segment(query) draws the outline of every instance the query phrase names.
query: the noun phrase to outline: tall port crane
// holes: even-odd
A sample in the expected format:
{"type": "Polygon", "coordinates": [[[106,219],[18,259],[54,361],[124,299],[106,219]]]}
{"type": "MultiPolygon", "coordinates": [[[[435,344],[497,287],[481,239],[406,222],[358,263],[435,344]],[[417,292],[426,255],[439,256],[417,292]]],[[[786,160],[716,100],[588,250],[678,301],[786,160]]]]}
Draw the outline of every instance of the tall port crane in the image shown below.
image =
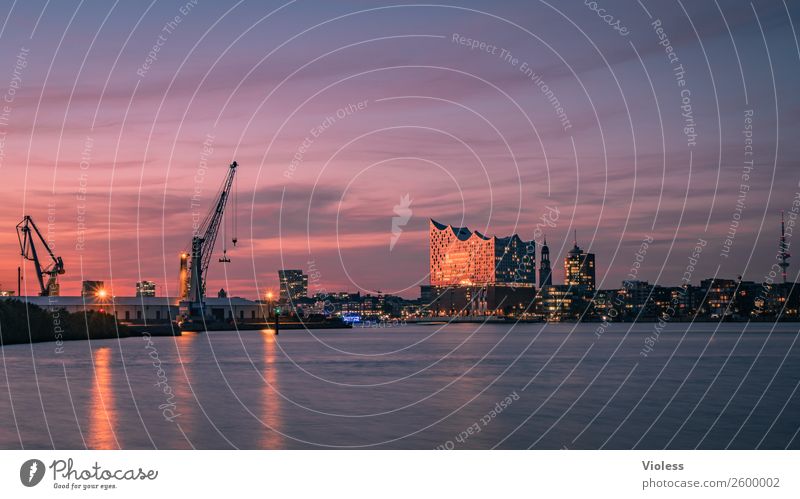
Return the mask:
{"type": "MultiPolygon", "coordinates": [[[[203,315],[203,302],[205,297],[206,279],[206,273],[210,263],[218,233],[224,217],[225,207],[230,196],[238,164],[234,161],[231,165],[216,197],[216,202],[203,221],[194,232],[192,239],[188,263],[189,279],[189,317],[195,317],[203,315]]],[[[226,263],[230,261],[227,256],[227,247],[225,247],[222,257],[219,262],[226,263]]],[[[237,239],[234,231],[233,241],[235,246],[237,239]]]]}
{"type": "Polygon", "coordinates": [[[36,274],[40,287],[40,296],[45,296],[58,295],[59,289],[57,280],[57,276],[65,273],[64,265],[61,257],[55,256],[52,250],[31,217],[26,215],[23,219],[16,227],[22,257],[26,260],[33,261],[34,263],[36,274]],[[40,261],[35,242],[37,238],[42,246],[46,251],[50,259],[44,267],[40,261]],[[47,276],[47,281],[45,284],[45,276],[47,276]]]}

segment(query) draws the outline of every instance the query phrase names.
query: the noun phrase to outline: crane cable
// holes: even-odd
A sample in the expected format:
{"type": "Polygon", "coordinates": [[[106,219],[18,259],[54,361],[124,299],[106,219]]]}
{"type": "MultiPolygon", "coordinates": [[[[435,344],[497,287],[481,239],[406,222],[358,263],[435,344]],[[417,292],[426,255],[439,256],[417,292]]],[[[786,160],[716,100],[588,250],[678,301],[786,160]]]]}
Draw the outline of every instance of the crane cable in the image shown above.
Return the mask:
{"type": "Polygon", "coordinates": [[[235,248],[238,241],[238,176],[234,178],[234,208],[232,216],[233,218],[233,233],[232,242],[235,248]]]}
{"type": "Polygon", "coordinates": [[[223,235],[222,239],[223,251],[223,256],[219,260],[220,263],[226,263],[229,261],[227,255],[227,224],[228,226],[224,212],[223,214],[221,222],[223,235]]]}

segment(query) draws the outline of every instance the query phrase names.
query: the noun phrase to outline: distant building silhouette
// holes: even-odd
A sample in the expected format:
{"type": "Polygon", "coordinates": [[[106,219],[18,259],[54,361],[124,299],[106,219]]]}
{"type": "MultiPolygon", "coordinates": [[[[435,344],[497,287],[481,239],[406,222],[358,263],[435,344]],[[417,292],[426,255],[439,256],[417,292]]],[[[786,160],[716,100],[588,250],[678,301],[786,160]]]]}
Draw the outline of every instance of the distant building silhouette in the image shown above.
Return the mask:
{"type": "Polygon", "coordinates": [[[782,271],[783,284],[787,284],[787,270],[789,266],[788,260],[790,257],[788,250],[788,245],[786,241],[785,230],[784,213],[782,210],[781,215],[781,233],[779,241],[779,262],[778,264],[782,271]]]}
{"type": "Polygon", "coordinates": [[[550,258],[549,247],[547,246],[546,237],[545,238],[541,250],[541,258],[539,274],[539,282],[541,287],[552,285],[552,272],[550,258]]]}

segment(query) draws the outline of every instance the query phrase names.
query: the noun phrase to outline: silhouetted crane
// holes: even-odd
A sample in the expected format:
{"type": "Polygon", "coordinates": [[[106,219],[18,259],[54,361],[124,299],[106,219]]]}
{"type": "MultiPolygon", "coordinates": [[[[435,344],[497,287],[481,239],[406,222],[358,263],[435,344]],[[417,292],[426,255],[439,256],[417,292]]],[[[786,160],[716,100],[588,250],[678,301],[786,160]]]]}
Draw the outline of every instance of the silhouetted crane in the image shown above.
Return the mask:
{"type": "Polygon", "coordinates": [[[58,295],[59,289],[57,280],[57,276],[65,273],[64,265],[61,257],[55,256],[52,250],[31,217],[26,215],[20,223],[16,226],[22,257],[26,260],[33,261],[34,263],[36,274],[40,287],[40,296],[51,296],[58,295]],[[51,261],[44,267],[40,261],[35,242],[37,237],[49,256],[51,261]],[[47,281],[45,284],[45,276],[47,276],[47,281]]]}
{"type": "MultiPolygon", "coordinates": [[[[188,267],[190,275],[189,292],[189,316],[197,316],[202,315],[203,303],[205,297],[206,281],[206,275],[213,252],[220,226],[223,220],[225,208],[231,191],[238,164],[234,161],[230,166],[226,177],[221,186],[217,196],[217,201],[195,232],[192,239],[188,267]]],[[[225,263],[230,262],[225,248],[220,262],[225,263]]],[[[234,241],[238,240],[234,233],[234,241]]]]}

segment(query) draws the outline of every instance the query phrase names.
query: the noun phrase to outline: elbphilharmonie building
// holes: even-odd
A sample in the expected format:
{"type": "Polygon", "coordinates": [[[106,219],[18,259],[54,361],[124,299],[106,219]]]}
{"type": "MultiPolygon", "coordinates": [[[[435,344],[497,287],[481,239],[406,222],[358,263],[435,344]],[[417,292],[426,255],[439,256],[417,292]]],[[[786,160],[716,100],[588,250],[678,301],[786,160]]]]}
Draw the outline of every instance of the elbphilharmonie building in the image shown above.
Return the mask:
{"type": "Polygon", "coordinates": [[[506,237],[490,237],[464,227],[445,225],[431,219],[429,224],[430,238],[430,282],[432,286],[460,286],[508,285],[532,288],[535,284],[535,241],[523,241],[517,234],[506,237]]]}

